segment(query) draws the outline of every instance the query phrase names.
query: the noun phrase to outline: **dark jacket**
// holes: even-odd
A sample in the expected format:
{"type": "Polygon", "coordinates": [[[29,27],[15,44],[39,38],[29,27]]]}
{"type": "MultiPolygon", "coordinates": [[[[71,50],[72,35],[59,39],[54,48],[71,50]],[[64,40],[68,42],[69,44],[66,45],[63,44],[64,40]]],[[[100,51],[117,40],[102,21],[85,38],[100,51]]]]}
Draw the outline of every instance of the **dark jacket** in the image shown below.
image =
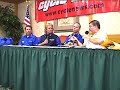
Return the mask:
{"type": "Polygon", "coordinates": [[[44,45],[47,46],[54,46],[61,45],[61,43],[60,38],[56,35],[52,33],[53,34],[46,34],[42,35],[39,39],[39,43],[45,42],[43,41],[48,38],[48,44],[44,45]]]}

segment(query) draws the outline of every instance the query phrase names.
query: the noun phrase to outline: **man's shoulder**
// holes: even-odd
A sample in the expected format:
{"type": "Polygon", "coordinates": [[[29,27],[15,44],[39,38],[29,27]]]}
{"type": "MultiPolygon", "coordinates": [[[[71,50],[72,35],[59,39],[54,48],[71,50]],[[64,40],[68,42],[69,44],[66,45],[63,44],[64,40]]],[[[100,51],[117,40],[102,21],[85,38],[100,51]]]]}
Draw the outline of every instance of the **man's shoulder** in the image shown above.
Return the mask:
{"type": "Polygon", "coordinates": [[[32,33],[31,37],[36,38],[37,38],[37,36],[33,34],[32,33]]]}
{"type": "Polygon", "coordinates": [[[68,37],[73,36],[73,34],[69,34],[69,35],[66,36],[68,37]]]}
{"type": "Polygon", "coordinates": [[[44,34],[39,37],[44,37],[48,34],[44,34]]]}
{"type": "Polygon", "coordinates": [[[104,31],[102,30],[101,30],[97,32],[97,35],[103,35],[103,36],[108,34],[104,31]]]}
{"type": "Polygon", "coordinates": [[[26,38],[27,36],[26,35],[22,35],[21,38],[26,38]]]}
{"type": "Polygon", "coordinates": [[[52,35],[56,37],[60,37],[58,35],[53,33],[52,35]]]}
{"type": "Polygon", "coordinates": [[[33,37],[36,37],[36,35],[33,35],[33,37]]]}
{"type": "Polygon", "coordinates": [[[78,32],[78,36],[82,37],[83,35],[79,33],[78,32]]]}

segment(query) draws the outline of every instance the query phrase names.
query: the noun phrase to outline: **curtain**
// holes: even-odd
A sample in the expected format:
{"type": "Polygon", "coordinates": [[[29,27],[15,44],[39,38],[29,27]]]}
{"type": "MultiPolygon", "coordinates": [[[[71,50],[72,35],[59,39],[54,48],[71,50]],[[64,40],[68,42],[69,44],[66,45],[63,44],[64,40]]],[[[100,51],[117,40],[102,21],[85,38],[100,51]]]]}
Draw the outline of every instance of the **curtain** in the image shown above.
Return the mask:
{"type": "Polygon", "coordinates": [[[39,48],[19,47],[0,47],[0,84],[4,87],[8,87],[14,90],[119,90],[120,88],[120,51],[118,50],[98,49],[75,48],[39,48]]]}

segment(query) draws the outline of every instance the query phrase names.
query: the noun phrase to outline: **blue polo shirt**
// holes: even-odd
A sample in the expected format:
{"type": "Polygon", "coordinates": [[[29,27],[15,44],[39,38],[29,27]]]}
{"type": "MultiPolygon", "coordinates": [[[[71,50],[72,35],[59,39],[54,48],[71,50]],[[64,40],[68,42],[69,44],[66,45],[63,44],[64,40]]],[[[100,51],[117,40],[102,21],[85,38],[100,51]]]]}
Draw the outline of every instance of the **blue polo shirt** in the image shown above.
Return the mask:
{"type": "Polygon", "coordinates": [[[45,42],[43,41],[48,38],[48,44],[45,44],[45,46],[55,46],[62,45],[61,41],[59,37],[53,33],[49,34],[46,34],[42,35],[39,39],[39,43],[45,42]]]}
{"type": "Polygon", "coordinates": [[[77,33],[77,34],[72,33],[74,34],[72,34],[68,36],[67,37],[64,44],[67,44],[68,42],[72,42],[70,39],[71,36],[75,36],[79,41],[80,42],[83,44],[84,43],[84,39],[82,38],[81,34],[77,33]]]}
{"type": "Polygon", "coordinates": [[[37,46],[38,44],[38,39],[35,35],[31,34],[30,36],[25,35],[21,37],[20,42],[19,40],[19,45],[34,46],[37,46]]]}
{"type": "Polygon", "coordinates": [[[0,37],[0,46],[7,45],[12,45],[13,43],[13,39],[12,38],[4,37],[0,37]]]}

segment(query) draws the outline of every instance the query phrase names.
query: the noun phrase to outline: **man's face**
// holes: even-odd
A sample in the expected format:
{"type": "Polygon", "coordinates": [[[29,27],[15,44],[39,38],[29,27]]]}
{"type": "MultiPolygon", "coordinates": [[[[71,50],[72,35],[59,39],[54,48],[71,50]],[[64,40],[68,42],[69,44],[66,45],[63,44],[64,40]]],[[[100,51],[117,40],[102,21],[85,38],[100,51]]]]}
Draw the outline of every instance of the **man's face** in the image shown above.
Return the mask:
{"type": "Polygon", "coordinates": [[[80,29],[80,25],[77,23],[76,22],[73,26],[73,31],[74,33],[78,33],[80,29]]]}
{"type": "Polygon", "coordinates": [[[26,30],[26,35],[29,36],[32,34],[32,30],[31,27],[26,27],[25,32],[26,30]]]}
{"type": "Polygon", "coordinates": [[[97,26],[93,26],[93,24],[91,22],[89,25],[89,32],[92,34],[96,33],[97,26]]]}
{"type": "Polygon", "coordinates": [[[48,25],[47,28],[47,34],[53,33],[53,29],[54,31],[53,26],[49,25],[48,25]]]}

